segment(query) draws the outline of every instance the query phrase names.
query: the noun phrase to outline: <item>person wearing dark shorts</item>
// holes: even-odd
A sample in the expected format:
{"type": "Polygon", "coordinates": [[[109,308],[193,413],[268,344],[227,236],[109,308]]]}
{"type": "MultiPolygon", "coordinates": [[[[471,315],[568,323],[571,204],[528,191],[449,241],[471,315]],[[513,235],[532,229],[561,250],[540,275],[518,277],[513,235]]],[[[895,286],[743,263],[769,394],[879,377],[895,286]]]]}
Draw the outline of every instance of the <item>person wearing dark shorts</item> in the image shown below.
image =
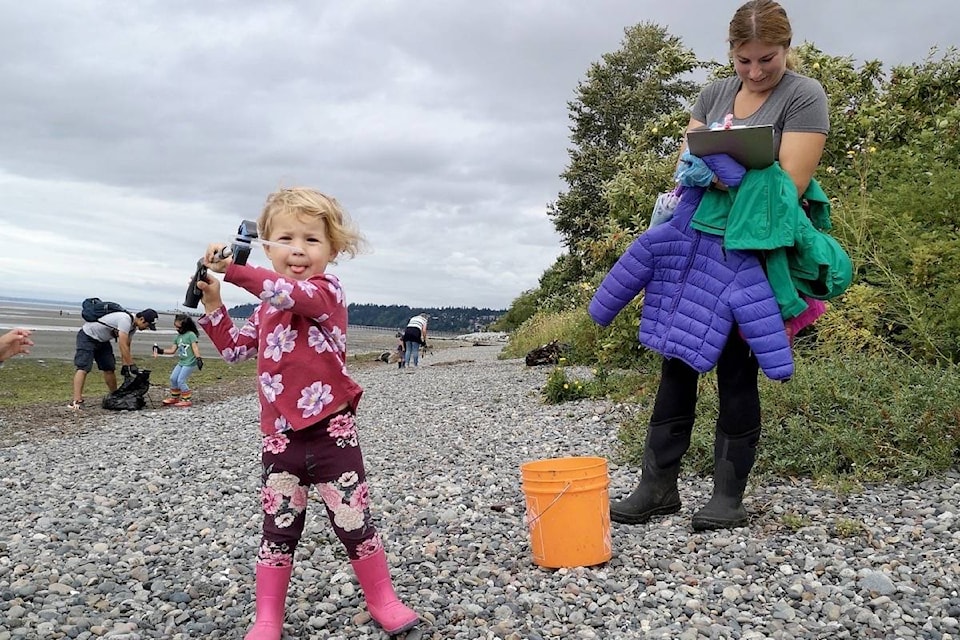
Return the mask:
{"type": "Polygon", "coordinates": [[[109,342],[102,342],[94,339],[81,330],[77,335],[74,364],[77,369],[81,369],[88,373],[92,370],[93,363],[96,362],[98,369],[103,372],[114,372],[116,367],[116,361],[112,346],[109,342]]]}
{"type": "Polygon", "coordinates": [[[121,370],[123,375],[133,375],[138,371],[131,354],[132,335],[138,330],[156,330],[157,311],[147,308],[134,315],[124,311],[110,313],[93,322],[85,322],[77,334],[74,362],[76,369],[73,381],[73,399],[69,407],[77,411],[83,408],[83,391],[87,375],[92,369],[94,362],[102,373],[108,390],[112,392],[117,389],[116,360],[111,341],[116,339],[120,348],[123,366],[121,370]]]}

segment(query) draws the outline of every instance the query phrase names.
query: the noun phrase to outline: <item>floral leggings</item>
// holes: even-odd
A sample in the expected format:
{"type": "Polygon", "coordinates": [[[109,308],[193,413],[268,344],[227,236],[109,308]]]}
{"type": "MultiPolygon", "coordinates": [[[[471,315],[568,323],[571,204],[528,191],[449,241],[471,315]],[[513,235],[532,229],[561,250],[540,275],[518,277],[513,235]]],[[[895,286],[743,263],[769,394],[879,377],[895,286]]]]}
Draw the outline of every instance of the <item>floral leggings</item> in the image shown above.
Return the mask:
{"type": "Polygon", "coordinates": [[[316,486],[334,530],[352,560],[368,557],[382,548],[382,542],[371,520],[368,488],[353,413],[350,409],[344,409],[303,430],[282,432],[264,436],[262,440],[262,479],[261,498],[264,515],[262,539],[258,554],[258,563],[271,566],[288,566],[292,564],[295,550],[303,532],[310,486],[316,486]]]}

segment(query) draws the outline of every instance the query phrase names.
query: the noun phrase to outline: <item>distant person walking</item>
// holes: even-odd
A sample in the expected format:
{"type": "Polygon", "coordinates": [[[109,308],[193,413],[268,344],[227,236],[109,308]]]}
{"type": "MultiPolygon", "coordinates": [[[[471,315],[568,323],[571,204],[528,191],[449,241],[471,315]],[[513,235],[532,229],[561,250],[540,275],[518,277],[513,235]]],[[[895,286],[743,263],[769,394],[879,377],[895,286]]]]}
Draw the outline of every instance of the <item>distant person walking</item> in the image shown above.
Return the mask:
{"type": "Polygon", "coordinates": [[[125,311],[118,311],[104,315],[98,320],[84,323],[77,334],[74,362],[76,369],[73,381],[73,400],[68,406],[76,411],[83,408],[83,391],[87,375],[91,371],[94,361],[103,374],[105,383],[110,392],[117,391],[116,366],[115,356],[110,341],[116,339],[119,345],[122,364],[121,373],[124,377],[138,373],[138,367],[134,364],[131,349],[133,334],[138,330],[156,330],[157,311],[147,308],[133,315],[125,311]]]}
{"type": "Polygon", "coordinates": [[[23,328],[15,328],[0,336],[0,364],[9,358],[16,355],[29,353],[29,348],[35,344],[31,338],[31,330],[23,328]]]}
{"type": "Polygon", "coordinates": [[[195,371],[202,369],[203,363],[199,347],[199,335],[197,325],[191,317],[185,314],[178,314],[174,320],[174,326],[178,333],[171,347],[165,348],[155,348],[154,355],[177,355],[178,361],[170,376],[170,385],[169,396],[162,401],[164,406],[188,407],[192,406],[192,390],[188,383],[188,379],[195,371]]]}
{"type": "Polygon", "coordinates": [[[404,362],[403,367],[408,368],[412,363],[414,367],[418,367],[420,349],[421,345],[426,346],[427,330],[429,315],[422,313],[411,318],[403,333],[404,348],[404,362]]]}

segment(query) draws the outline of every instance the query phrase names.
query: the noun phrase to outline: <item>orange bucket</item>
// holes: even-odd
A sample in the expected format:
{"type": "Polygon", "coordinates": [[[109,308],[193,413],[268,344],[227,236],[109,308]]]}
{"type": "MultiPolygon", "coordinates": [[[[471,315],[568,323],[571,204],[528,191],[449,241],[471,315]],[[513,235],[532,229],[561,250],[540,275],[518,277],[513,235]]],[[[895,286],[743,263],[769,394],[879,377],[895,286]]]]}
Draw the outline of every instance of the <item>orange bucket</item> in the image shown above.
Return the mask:
{"type": "Polygon", "coordinates": [[[521,465],[522,486],[526,500],[526,521],[530,536],[533,560],[537,565],[548,568],[591,566],[608,561],[612,555],[608,490],[609,482],[606,459],[597,457],[569,457],[528,462],[521,465]]]}

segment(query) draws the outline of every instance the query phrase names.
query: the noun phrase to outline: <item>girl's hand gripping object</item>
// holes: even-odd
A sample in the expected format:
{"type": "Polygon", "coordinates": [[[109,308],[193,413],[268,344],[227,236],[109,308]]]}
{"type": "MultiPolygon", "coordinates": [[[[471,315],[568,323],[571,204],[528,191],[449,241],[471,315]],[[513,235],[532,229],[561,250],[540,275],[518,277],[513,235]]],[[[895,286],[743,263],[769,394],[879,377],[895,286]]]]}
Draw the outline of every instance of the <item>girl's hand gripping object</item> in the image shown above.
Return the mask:
{"type": "MultiPolygon", "coordinates": [[[[240,265],[245,264],[249,256],[252,242],[258,238],[257,222],[249,220],[243,220],[240,225],[236,236],[231,246],[222,248],[216,256],[220,260],[232,257],[234,263],[240,265]]],[[[202,258],[197,263],[197,267],[188,287],[184,301],[183,306],[194,309],[198,307],[202,294],[196,283],[207,280],[207,269],[202,258]]]]}

